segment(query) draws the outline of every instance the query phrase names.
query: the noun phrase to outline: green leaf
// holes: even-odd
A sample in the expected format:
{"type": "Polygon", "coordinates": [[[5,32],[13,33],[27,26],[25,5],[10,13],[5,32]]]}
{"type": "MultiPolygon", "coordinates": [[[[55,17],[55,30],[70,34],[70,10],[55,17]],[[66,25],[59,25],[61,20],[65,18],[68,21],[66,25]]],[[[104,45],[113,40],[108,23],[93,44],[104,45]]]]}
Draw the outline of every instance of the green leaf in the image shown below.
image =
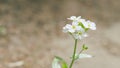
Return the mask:
{"type": "Polygon", "coordinates": [[[89,28],[85,28],[85,32],[89,30],[89,28]]]}
{"type": "Polygon", "coordinates": [[[53,61],[52,68],[68,68],[68,66],[66,62],[61,58],[57,56],[56,55],[53,61]]]}
{"type": "Polygon", "coordinates": [[[61,65],[59,64],[59,60],[55,58],[54,59],[52,63],[52,68],[61,68],[61,65]]]}

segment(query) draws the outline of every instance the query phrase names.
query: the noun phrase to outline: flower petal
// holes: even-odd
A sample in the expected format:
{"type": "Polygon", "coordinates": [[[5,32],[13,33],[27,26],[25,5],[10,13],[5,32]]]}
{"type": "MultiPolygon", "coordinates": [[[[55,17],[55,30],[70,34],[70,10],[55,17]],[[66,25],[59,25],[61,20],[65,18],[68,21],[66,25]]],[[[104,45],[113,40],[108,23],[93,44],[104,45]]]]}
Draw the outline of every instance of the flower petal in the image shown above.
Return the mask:
{"type": "Polygon", "coordinates": [[[79,59],[86,58],[92,58],[92,56],[87,54],[80,54],[79,57],[79,59]]]}

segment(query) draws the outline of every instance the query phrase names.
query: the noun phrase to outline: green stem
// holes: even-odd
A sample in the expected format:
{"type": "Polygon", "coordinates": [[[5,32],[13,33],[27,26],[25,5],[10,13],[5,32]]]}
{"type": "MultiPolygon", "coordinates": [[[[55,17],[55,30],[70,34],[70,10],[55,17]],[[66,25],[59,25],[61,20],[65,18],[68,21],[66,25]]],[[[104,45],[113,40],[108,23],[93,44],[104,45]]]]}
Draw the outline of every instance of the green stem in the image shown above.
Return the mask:
{"type": "Polygon", "coordinates": [[[78,54],[80,55],[84,50],[83,48],[78,54]]]}
{"type": "Polygon", "coordinates": [[[72,68],[72,66],[75,60],[75,56],[77,44],[77,39],[75,39],[74,51],[73,54],[71,63],[69,67],[70,68],[72,68]]]}

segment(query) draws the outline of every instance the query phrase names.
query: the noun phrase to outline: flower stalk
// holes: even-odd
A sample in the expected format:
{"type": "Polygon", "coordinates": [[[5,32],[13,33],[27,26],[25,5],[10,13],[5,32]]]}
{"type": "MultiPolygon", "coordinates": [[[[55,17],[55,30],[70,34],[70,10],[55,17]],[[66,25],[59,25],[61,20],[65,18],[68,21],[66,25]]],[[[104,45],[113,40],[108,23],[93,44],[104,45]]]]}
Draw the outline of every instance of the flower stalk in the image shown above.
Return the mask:
{"type": "Polygon", "coordinates": [[[72,68],[72,66],[75,60],[75,57],[77,45],[77,39],[75,39],[74,51],[73,54],[71,63],[69,67],[70,68],[72,68]]]}

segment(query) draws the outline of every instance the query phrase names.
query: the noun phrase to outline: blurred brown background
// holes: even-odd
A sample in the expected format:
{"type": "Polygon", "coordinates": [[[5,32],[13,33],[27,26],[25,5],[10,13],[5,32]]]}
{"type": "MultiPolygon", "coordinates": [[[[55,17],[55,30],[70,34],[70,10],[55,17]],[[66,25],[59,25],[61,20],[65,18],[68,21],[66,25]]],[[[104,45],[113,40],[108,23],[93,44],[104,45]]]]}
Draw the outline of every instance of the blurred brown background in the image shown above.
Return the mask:
{"type": "Polygon", "coordinates": [[[68,24],[67,18],[74,15],[77,16],[82,16],[82,18],[88,19],[97,23],[97,29],[98,30],[89,32],[89,37],[81,41],[79,41],[78,50],[79,51],[82,44],[86,43],[89,48],[87,52],[85,53],[91,54],[96,57],[89,59],[82,59],[79,61],[75,63],[73,68],[119,68],[120,66],[120,14],[120,0],[0,0],[0,68],[51,68],[51,64],[53,59],[55,55],[57,55],[63,58],[69,63],[70,61],[69,57],[72,55],[74,41],[69,35],[62,32],[62,28],[67,22],[68,24]],[[25,62],[21,65],[15,66],[10,66],[10,64],[13,64],[20,61],[25,62]]]}

